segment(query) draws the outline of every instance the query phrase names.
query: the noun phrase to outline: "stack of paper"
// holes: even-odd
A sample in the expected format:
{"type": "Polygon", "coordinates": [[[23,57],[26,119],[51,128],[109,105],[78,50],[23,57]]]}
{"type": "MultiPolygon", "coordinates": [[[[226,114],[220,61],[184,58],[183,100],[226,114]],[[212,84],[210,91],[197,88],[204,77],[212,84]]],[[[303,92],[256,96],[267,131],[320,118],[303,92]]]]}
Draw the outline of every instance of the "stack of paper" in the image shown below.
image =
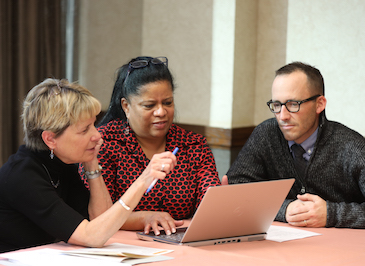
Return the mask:
{"type": "Polygon", "coordinates": [[[128,245],[117,243],[115,243],[101,248],[85,248],[66,251],[46,248],[27,251],[14,252],[1,254],[1,257],[7,258],[7,261],[0,260],[0,265],[27,265],[31,266],[35,265],[40,266],[48,265],[56,266],[60,265],[61,266],[86,265],[91,266],[96,265],[100,266],[101,260],[103,266],[121,264],[135,265],[136,264],[160,261],[174,259],[163,255],[172,252],[173,250],[158,249],[138,246],[128,245]]]}
{"type": "Polygon", "coordinates": [[[129,245],[118,243],[113,243],[113,244],[106,246],[102,248],[87,248],[71,250],[62,252],[65,254],[90,258],[106,260],[118,262],[132,262],[138,259],[146,259],[143,261],[148,262],[147,260],[159,256],[172,252],[173,250],[158,249],[154,248],[149,248],[138,246],[129,245]]]}

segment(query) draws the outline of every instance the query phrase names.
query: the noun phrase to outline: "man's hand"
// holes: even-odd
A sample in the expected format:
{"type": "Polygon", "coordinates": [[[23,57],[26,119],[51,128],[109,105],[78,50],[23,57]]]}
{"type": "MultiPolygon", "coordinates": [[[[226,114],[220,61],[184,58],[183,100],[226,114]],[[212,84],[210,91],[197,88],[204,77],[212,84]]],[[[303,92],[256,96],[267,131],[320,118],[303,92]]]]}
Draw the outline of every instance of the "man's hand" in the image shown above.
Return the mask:
{"type": "Polygon", "coordinates": [[[319,197],[319,196],[306,193],[306,194],[297,196],[298,199],[290,203],[287,208],[286,213],[286,219],[288,223],[294,226],[311,227],[323,227],[326,225],[327,215],[327,210],[326,201],[319,197]]]}

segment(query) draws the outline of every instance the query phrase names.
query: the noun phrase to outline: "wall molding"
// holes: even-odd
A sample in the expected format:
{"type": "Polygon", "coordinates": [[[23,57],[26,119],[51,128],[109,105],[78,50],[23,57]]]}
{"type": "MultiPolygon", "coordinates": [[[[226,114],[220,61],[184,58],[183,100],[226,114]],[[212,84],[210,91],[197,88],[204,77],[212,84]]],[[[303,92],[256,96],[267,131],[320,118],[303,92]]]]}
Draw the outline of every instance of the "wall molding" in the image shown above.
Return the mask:
{"type": "Polygon", "coordinates": [[[225,148],[230,149],[228,148],[242,147],[245,143],[251,134],[255,127],[254,126],[228,129],[197,125],[183,124],[177,123],[177,125],[187,130],[194,131],[192,132],[198,133],[206,137],[208,143],[211,148],[225,148]]]}

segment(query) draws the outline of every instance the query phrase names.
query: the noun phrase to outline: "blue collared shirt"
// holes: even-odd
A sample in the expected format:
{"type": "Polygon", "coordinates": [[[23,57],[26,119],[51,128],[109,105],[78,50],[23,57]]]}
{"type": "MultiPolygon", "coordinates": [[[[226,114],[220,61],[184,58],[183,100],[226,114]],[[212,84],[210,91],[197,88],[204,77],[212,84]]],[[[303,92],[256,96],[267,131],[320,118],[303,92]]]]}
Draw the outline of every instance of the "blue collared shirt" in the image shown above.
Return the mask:
{"type": "MultiPolygon", "coordinates": [[[[313,152],[315,143],[317,138],[318,131],[318,127],[313,134],[302,143],[300,144],[303,148],[305,150],[305,154],[304,152],[303,156],[305,160],[309,161],[310,157],[313,152]]],[[[292,150],[291,150],[291,146],[296,143],[293,141],[288,141],[288,144],[289,146],[293,156],[294,158],[294,154],[292,150]]]]}

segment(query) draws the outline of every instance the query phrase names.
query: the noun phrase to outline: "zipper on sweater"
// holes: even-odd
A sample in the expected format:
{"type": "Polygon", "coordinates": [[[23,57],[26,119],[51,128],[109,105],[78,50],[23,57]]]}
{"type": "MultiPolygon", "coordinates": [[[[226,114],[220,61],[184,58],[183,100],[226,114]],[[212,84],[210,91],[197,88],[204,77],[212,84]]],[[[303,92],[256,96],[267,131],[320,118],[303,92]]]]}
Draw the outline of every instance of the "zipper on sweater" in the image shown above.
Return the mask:
{"type": "MultiPolygon", "coordinates": [[[[304,179],[305,181],[305,177],[303,177],[295,168],[295,170],[297,174],[297,175],[296,181],[299,181],[301,185],[300,194],[305,194],[306,192],[305,183],[304,179]]],[[[307,173],[307,169],[306,171],[305,175],[307,173]]]]}
{"type": "Polygon", "coordinates": [[[310,157],[307,163],[307,167],[304,176],[301,176],[297,171],[299,181],[300,181],[302,187],[301,188],[300,192],[302,195],[306,193],[305,180],[308,172],[308,168],[314,155],[319,141],[319,137],[322,131],[322,129],[324,122],[324,115],[322,115],[322,119],[320,120],[323,122],[320,122],[319,127],[317,138],[313,151],[313,152],[310,157]]]}

